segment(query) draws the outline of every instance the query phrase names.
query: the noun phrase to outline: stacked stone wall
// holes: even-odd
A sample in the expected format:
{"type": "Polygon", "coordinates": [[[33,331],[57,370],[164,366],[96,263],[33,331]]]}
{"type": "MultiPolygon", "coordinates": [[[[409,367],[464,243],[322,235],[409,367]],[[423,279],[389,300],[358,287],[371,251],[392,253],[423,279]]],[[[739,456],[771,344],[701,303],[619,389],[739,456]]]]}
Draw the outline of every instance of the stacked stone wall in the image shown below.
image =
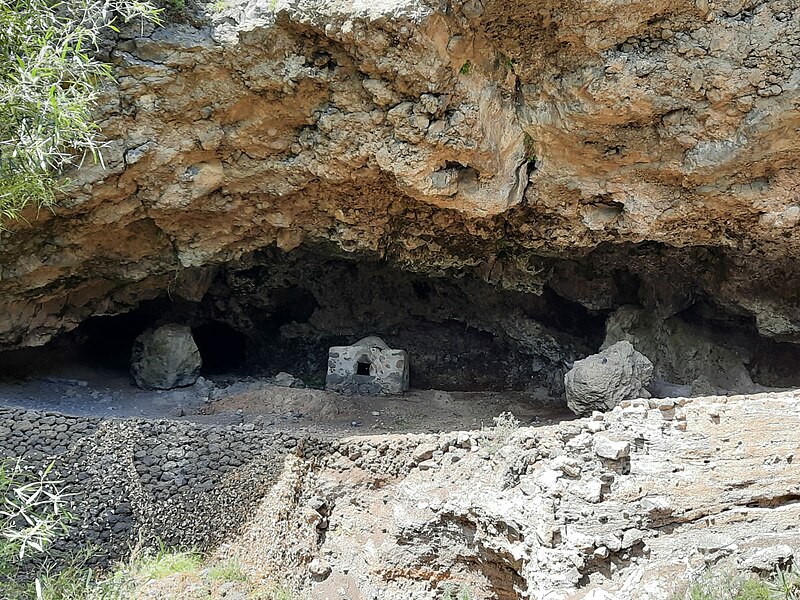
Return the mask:
{"type": "Polygon", "coordinates": [[[173,545],[198,548],[209,548],[238,531],[279,476],[287,455],[315,456],[328,451],[329,443],[283,432],[267,431],[253,424],[218,426],[179,421],[78,417],[7,408],[0,410],[0,457],[22,458],[25,465],[38,470],[54,462],[55,477],[64,481],[75,520],[71,535],[60,544],[66,549],[87,544],[101,547],[109,559],[121,557],[133,544],[159,541],[173,545]]]}

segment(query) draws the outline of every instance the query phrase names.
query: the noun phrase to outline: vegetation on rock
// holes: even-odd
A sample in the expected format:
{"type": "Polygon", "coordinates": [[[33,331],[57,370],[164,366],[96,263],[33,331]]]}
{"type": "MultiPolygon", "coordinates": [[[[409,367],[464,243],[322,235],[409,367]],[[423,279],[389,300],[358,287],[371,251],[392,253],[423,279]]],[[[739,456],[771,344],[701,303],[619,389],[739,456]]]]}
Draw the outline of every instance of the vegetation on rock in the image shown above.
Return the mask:
{"type": "Polygon", "coordinates": [[[753,575],[748,576],[726,573],[709,573],[703,576],[690,587],[685,597],[689,600],[800,600],[800,568],[795,565],[787,569],[778,568],[771,576],[765,579],[758,578],[753,575]]]}
{"type": "Polygon", "coordinates": [[[159,12],[152,3],[141,0],[68,0],[54,3],[47,0],[1,0],[0,5],[0,221],[19,217],[22,210],[29,205],[49,206],[54,203],[61,175],[69,168],[79,164],[88,157],[101,160],[100,150],[102,145],[97,136],[99,128],[91,113],[97,104],[100,84],[111,77],[111,67],[97,57],[98,40],[105,31],[116,31],[114,23],[118,21],[128,22],[138,18],[157,22],[159,12]]]}

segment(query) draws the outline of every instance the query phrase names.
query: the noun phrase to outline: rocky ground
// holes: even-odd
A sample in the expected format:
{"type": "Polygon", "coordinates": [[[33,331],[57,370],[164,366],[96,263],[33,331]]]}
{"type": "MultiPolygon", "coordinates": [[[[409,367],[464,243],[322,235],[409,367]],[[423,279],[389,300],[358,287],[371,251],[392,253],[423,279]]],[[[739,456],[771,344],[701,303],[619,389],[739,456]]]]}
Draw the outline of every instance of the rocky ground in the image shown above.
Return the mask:
{"type": "MultiPolygon", "coordinates": [[[[537,427],[519,427],[509,419],[480,431],[449,431],[423,436],[370,435],[341,438],[338,452],[314,462],[289,457],[280,480],[245,525],[241,535],[218,548],[215,557],[239,565],[251,581],[281,582],[299,598],[334,600],[444,598],[466,592],[471,599],[674,599],[708,569],[739,574],[768,572],[800,553],[800,472],[795,465],[800,448],[800,395],[786,394],[627,402],[605,415],[537,427]]],[[[202,584],[181,590],[178,578],[151,588],[153,598],[183,598],[202,584]]],[[[228,591],[245,594],[246,584],[228,585],[228,591]]]]}
{"type": "Polygon", "coordinates": [[[361,432],[394,433],[476,429],[492,423],[492,418],[509,409],[526,425],[575,418],[563,404],[543,391],[538,395],[524,392],[453,392],[434,390],[413,390],[401,396],[345,396],[312,387],[286,373],[273,377],[250,377],[233,374],[201,378],[192,386],[170,390],[143,390],[135,386],[129,374],[123,370],[106,368],[67,358],[57,352],[38,352],[18,354],[2,363],[3,370],[0,376],[0,404],[28,409],[82,416],[98,416],[112,418],[182,419],[207,424],[230,424],[257,421],[268,429],[301,431],[312,433],[347,435],[361,432]]]}
{"type": "MultiPolygon", "coordinates": [[[[412,392],[403,398],[356,398],[258,381],[244,382],[213,389],[199,412],[181,418],[203,422],[253,422],[274,430],[287,429],[330,440],[328,450],[307,455],[286,454],[276,482],[240,523],[239,532],[212,551],[214,561],[236,565],[247,578],[224,585],[201,578],[173,577],[147,586],[148,598],[194,598],[199,589],[215,598],[243,598],[259,582],[290,591],[294,598],[367,600],[456,598],[465,592],[472,599],[672,599],[707,570],[738,573],[767,572],[800,554],[800,471],[795,465],[800,449],[800,396],[795,392],[690,398],[626,400],[612,410],[579,420],[515,394],[412,392]]],[[[90,384],[59,381],[23,385],[72,385],[91,394],[90,384]]],[[[258,487],[258,473],[249,473],[247,481],[258,487]]]]}

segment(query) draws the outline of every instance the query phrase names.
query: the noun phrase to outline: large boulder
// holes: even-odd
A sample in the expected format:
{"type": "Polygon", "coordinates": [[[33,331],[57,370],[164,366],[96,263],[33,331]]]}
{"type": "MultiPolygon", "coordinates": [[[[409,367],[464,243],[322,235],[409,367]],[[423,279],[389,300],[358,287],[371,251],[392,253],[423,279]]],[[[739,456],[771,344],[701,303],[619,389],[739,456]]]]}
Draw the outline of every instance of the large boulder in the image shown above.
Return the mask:
{"type": "Polygon", "coordinates": [[[202,363],[200,354],[189,327],[175,324],[168,324],[155,329],[149,329],[139,336],[134,343],[131,360],[131,373],[136,384],[143,389],[169,389],[192,385],[198,380],[202,363]]]}
{"type": "Polygon", "coordinates": [[[649,397],[646,387],[652,379],[653,365],[647,357],[635,350],[631,342],[621,341],[596,354],[575,362],[572,369],[565,374],[565,388],[568,407],[577,415],[582,416],[590,415],[594,411],[608,411],[624,400],[640,397],[649,397]]]}

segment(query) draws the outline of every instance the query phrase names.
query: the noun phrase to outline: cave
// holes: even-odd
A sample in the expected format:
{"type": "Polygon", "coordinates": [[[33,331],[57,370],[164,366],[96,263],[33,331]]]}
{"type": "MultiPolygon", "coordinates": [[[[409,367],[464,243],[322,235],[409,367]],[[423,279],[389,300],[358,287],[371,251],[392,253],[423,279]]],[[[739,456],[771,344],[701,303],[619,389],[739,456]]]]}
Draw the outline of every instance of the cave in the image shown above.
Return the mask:
{"type": "MultiPolygon", "coordinates": [[[[636,315],[636,326],[625,333],[646,353],[670,355],[653,357],[658,377],[667,383],[735,393],[794,386],[800,383],[800,345],[763,336],[752,317],[723,305],[687,276],[686,263],[696,260],[695,249],[682,253],[655,244],[627,248],[603,247],[579,260],[550,259],[546,266],[551,275],[536,294],[504,288],[467,273],[433,275],[410,271],[371,257],[339,257],[322,248],[304,248],[287,254],[266,250],[206,273],[204,293],[189,299],[175,289],[165,290],[119,314],[93,316],[39,348],[10,352],[0,357],[0,364],[36,363],[36,372],[55,371],[64,363],[79,364],[83,370],[105,369],[119,380],[127,377],[132,343],[146,329],[170,322],[190,326],[202,360],[202,377],[230,380],[249,377],[272,377],[284,371],[314,387],[324,387],[329,347],[348,345],[367,335],[379,335],[391,347],[407,350],[411,363],[411,388],[453,391],[540,391],[557,403],[563,402],[563,377],[574,361],[600,350],[622,308],[636,315]],[[698,353],[697,363],[689,369],[678,355],[684,350],[698,353]],[[668,338],[683,346],[669,349],[668,338]],[[708,374],[715,369],[724,372],[719,377],[708,374]]],[[[355,375],[369,376],[371,366],[368,360],[358,361],[355,375]]]]}
{"type": "Polygon", "coordinates": [[[241,369],[245,363],[247,352],[247,338],[242,332],[238,331],[227,324],[216,321],[210,321],[192,328],[192,333],[202,359],[203,371],[207,375],[227,373],[235,373],[241,369]]]}

